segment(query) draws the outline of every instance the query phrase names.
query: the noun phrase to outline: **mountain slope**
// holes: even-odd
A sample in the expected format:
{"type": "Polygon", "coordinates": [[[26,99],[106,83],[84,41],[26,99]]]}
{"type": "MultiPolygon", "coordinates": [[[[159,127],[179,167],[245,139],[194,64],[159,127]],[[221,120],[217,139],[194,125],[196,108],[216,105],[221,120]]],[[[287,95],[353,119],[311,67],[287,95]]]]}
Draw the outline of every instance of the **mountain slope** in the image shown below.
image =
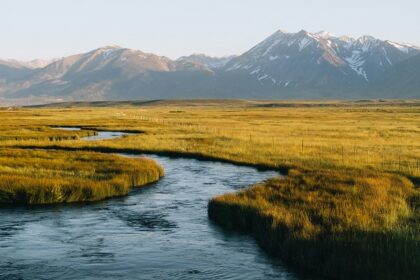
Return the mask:
{"type": "Polygon", "coordinates": [[[0,60],[0,98],[41,98],[69,100],[113,100],[175,98],[242,98],[265,99],[290,98],[301,99],[334,98],[355,98],[386,97],[391,98],[420,97],[419,90],[420,74],[417,67],[420,53],[420,49],[416,46],[380,40],[370,36],[363,36],[357,39],[344,36],[338,37],[326,32],[312,33],[302,30],[296,33],[278,31],[239,56],[219,58],[196,54],[175,60],[149,53],[115,46],[108,46],[96,49],[86,53],[73,55],[49,62],[35,61],[31,64],[10,60],[0,60]]]}
{"type": "Polygon", "coordinates": [[[195,72],[211,74],[211,70],[200,64],[195,64],[185,61],[173,61],[168,58],[115,46],[108,46],[83,54],[75,55],[63,58],[52,63],[41,69],[37,69],[29,79],[23,83],[16,86],[17,90],[13,93],[9,93],[9,97],[19,98],[27,96],[57,96],[84,100],[134,98],[140,98],[133,93],[133,89],[138,89],[141,95],[141,89],[145,87],[149,92],[154,90],[150,83],[171,90],[170,85],[165,86],[165,81],[160,80],[157,85],[151,77],[157,73],[170,73],[181,72],[190,73],[195,72]]]}
{"type": "Polygon", "coordinates": [[[32,70],[19,63],[18,61],[10,60],[0,60],[0,80],[7,81],[14,80],[22,78],[27,77],[28,74],[32,73],[32,70]]]}
{"type": "Polygon", "coordinates": [[[370,92],[375,95],[383,98],[400,96],[402,92],[406,98],[420,98],[420,55],[418,55],[409,59],[399,63],[390,69],[386,72],[379,78],[375,81],[369,89],[370,92]]]}
{"type": "Polygon", "coordinates": [[[311,92],[316,95],[323,94],[334,94],[338,96],[342,93],[346,93],[358,91],[380,76],[394,65],[412,56],[420,53],[419,49],[413,46],[397,44],[387,41],[382,41],[369,36],[365,36],[355,39],[348,37],[336,37],[326,32],[312,33],[303,30],[297,33],[289,33],[278,31],[242,55],[235,58],[228,62],[224,69],[225,72],[233,72],[242,73],[244,81],[248,79],[258,80],[263,88],[267,91],[276,91],[285,96],[296,94],[300,97],[299,92],[311,92]]]}
{"type": "Polygon", "coordinates": [[[180,57],[177,61],[188,61],[194,63],[201,64],[211,69],[216,69],[224,67],[226,64],[236,56],[218,57],[206,56],[208,55],[202,54],[192,54],[194,55],[180,57]]]}
{"type": "Polygon", "coordinates": [[[11,92],[15,91],[17,87],[16,84],[21,84],[33,74],[33,70],[23,66],[23,65],[16,61],[12,60],[0,60],[0,97],[11,92]]]}

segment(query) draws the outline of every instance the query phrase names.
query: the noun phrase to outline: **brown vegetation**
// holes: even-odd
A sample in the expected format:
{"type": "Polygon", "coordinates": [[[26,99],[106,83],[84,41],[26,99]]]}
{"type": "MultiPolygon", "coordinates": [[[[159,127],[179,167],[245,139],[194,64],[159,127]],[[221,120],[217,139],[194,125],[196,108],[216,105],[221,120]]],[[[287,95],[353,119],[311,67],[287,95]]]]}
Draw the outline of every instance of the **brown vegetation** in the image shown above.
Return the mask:
{"type": "Polygon", "coordinates": [[[281,179],[273,179],[235,194],[226,194],[212,200],[209,205],[209,216],[224,226],[245,230],[253,234],[264,248],[299,266],[327,275],[342,278],[392,278],[419,279],[420,228],[420,197],[418,188],[420,175],[420,108],[417,102],[318,102],[287,103],[277,102],[236,102],[207,101],[202,103],[190,101],[139,105],[135,108],[129,105],[104,107],[22,109],[0,112],[3,121],[0,125],[0,145],[6,150],[13,149],[44,148],[66,151],[88,150],[114,152],[154,152],[208,158],[287,171],[288,177],[281,179]],[[99,141],[67,140],[58,141],[33,132],[35,128],[41,128],[45,134],[52,133],[64,136],[72,132],[52,131],[50,126],[83,126],[93,130],[140,131],[144,133],[119,139],[99,141]],[[15,133],[15,126],[30,132],[25,137],[1,138],[4,134],[15,133]]]}
{"type": "Polygon", "coordinates": [[[91,152],[76,152],[32,150],[10,149],[0,149],[0,204],[46,204],[68,202],[95,201],[104,199],[109,197],[125,195],[134,187],[141,186],[158,180],[163,174],[163,169],[153,161],[145,158],[135,159],[123,158],[116,155],[110,155],[91,152]]]}

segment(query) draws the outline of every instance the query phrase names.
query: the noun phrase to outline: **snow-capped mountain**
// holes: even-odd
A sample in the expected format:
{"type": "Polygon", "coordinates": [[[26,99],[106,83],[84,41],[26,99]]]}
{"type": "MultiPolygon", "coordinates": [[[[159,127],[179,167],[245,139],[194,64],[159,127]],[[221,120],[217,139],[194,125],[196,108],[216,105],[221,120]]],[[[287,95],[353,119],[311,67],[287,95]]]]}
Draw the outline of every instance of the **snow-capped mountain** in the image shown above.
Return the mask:
{"type": "Polygon", "coordinates": [[[420,48],[411,45],[396,43],[389,41],[382,41],[370,36],[363,36],[357,39],[345,36],[338,37],[326,32],[311,33],[303,30],[297,33],[289,33],[279,30],[245,53],[229,61],[223,70],[227,72],[238,71],[246,73],[252,78],[267,86],[298,89],[313,88],[321,89],[330,87],[351,88],[362,86],[376,79],[382,74],[396,64],[415,55],[420,53],[420,48]]]}
{"type": "Polygon", "coordinates": [[[0,98],[54,98],[62,100],[105,100],[179,98],[244,98],[265,99],[288,98],[328,98],[415,97],[420,98],[420,49],[412,45],[380,40],[370,36],[355,38],[334,35],[324,31],[312,33],[303,30],[296,33],[281,31],[276,32],[241,55],[217,58],[199,54],[183,57],[175,60],[162,56],[117,46],[107,46],[85,53],[73,55],[49,62],[35,61],[31,64],[13,60],[0,60],[0,98]]]}

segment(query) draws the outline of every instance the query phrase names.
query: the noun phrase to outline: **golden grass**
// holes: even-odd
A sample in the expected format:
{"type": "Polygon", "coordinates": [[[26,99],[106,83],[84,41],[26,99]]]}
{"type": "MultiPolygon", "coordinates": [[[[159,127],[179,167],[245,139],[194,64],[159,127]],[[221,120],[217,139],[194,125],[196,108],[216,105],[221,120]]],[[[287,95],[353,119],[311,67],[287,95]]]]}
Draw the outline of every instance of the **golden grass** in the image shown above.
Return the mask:
{"type": "MultiPolygon", "coordinates": [[[[132,108],[132,107],[48,109],[38,109],[1,112],[4,121],[0,126],[3,132],[17,125],[22,128],[30,129],[40,126],[47,130],[47,126],[63,125],[68,126],[85,126],[107,130],[145,131],[142,135],[130,136],[124,139],[94,143],[87,143],[82,141],[60,142],[60,145],[87,147],[100,146],[155,151],[168,151],[186,153],[198,153],[203,155],[247,163],[264,164],[272,167],[287,166],[344,166],[360,168],[371,168],[381,171],[395,172],[415,177],[420,177],[420,106],[378,106],[374,104],[369,107],[285,107],[275,108],[236,106],[231,105],[225,108],[221,104],[213,106],[172,106],[132,108]]],[[[51,140],[40,137],[34,140],[3,140],[0,145],[51,145],[51,140]]],[[[61,135],[69,134],[62,131],[61,135]]],[[[61,132],[52,131],[56,134],[61,132]]]]}
{"type": "Polygon", "coordinates": [[[408,218],[412,213],[407,199],[414,194],[414,189],[410,181],[400,176],[387,174],[349,170],[343,172],[335,170],[317,171],[305,171],[291,170],[285,179],[276,178],[257,185],[235,194],[228,194],[215,198],[214,202],[238,205],[258,209],[260,214],[272,217],[274,227],[279,226],[288,228],[293,233],[294,237],[306,239],[325,234],[333,234],[351,231],[386,231],[394,228],[402,218],[408,218]]]}
{"type": "Polygon", "coordinates": [[[418,186],[420,175],[420,105],[415,102],[367,102],[362,105],[355,102],[300,103],[290,104],[279,102],[191,102],[159,102],[158,106],[133,107],[128,105],[111,107],[55,108],[24,109],[0,112],[3,121],[0,125],[0,147],[6,148],[41,148],[71,150],[90,150],[112,152],[145,152],[168,153],[230,161],[242,164],[263,166],[289,172],[286,179],[273,179],[236,194],[227,194],[212,200],[209,206],[209,216],[223,225],[247,230],[253,234],[266,249],[300,266],[331,276],[343,278],[394,278],[399,275],[406,279],[417,278],[420,274],[418,269],[420,246],[420,198],[418,186]],[[70,132],[51,131],[50,126],[81,126],[96,129],[144,132],[119,139],[91,142],[61,138],[70,132]],[[14,131],[14,126],[29,131],[26,135],[14,131]],[[56,141],[44,136],[52,133],[59,134],[56,141]],[[16,133],[13,139],[1,136],[16,133]],[[43,133],[34,132],[35,128],[42,129],[43,133]]]}
{"type": "Polygon", "coordinates": [[[418,210],[420,193],[408,179],[398,175],[348,169],[346,170],[290,170],[286,178],[275,178],[236,193],[222,195],[211,200],[208,209],[209,217],[225,227],[239,229],[250,233],[255,236],[260,244],[271,253],[280,256],[296,265],[334,278],[345,279],[416,279],[420,274],[419,262],[420,258],[420,233],[418,220],[419,216],[418,210]],[[410,198],[417,197],[416,208],[410,205],[410,198]]]}
{"type": "Polygon", "coordinates": [[[94,201],[101,200],[109,197],[125,195],[134,187],[157,181],[163,174],[163,169],[153,161],[145,158],[137,159],[123,158],[119,156],[87,152],[44,151],[40,150],[0,149],[0,204],[45,204],[69,202],[94,201]]]}

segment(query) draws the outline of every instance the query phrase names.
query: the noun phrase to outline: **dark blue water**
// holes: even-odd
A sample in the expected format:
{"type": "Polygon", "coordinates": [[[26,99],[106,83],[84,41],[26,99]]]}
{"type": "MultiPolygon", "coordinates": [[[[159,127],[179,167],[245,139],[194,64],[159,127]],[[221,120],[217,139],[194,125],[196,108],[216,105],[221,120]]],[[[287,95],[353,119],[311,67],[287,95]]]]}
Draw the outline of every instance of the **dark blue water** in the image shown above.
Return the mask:
{"type": "Polygon", "coordinates": [[[165,168],[165,177],[157,183],[147,187],[133,190],[129,196],[111,199],[93,204],[76,204],[41,207],[0,209],[0,279],[299,279],[279,260],[268,256],[259,248],[253,238],[246,235],[224,231],[207,218],[207,203],[213,196],[236,190],[279,174],[271,171],[262,172],[248,167],[241,167],[223,163],[199,161],[192,159],[174,159],[150,155],[165,168]]]}

